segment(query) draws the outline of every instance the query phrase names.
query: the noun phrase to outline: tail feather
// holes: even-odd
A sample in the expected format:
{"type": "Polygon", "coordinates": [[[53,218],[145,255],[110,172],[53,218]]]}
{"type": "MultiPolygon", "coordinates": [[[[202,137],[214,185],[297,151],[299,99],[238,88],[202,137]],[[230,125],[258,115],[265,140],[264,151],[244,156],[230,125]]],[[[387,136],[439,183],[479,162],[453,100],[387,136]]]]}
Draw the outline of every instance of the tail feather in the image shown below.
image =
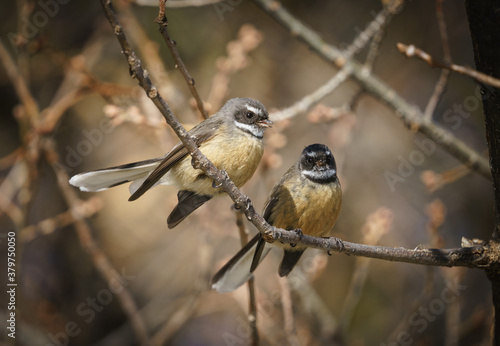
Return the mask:
{"type": "Polygon", "coordinates": [[[162,158],[154,159],[127,164],[89,172],[78,174],[72,177],[69,181],[71,185],[78,187],[83,191],[94,192],[105,190],[112,187],[139,179],[145,179],[150,173],[160,162],[162,158]]]}
{"type": "Polygon", "coordinates": [[[281,263],[279,267],[278,273],[280,277],[288,276],[288,275],[293,269],[301,257],[305,250],[295,250],[297,251],[284,250],[284,255],[281,263]]]}
{"type": "Polygon", "coordinates": [[[193,212],[201,206],[206,202],[212,198],[212,196],[206,195],[200,195],[195,193],[191,191],[184,190],[180,190],[177,195],[178,197],[178,203],[172,211],[169,216],[167,220],[168,227],[171,229],[178,225],[182,221],[193,212]]]}
{"type": "MultiPolygon", "coordinates": [[[[258,234],[253,238],[232,258],[215,274],[211,282],[212,288],[222,293],[225,292],[231,292],[235,290],[251,278],[252,274],[251,266],[254,261],[255,254],[258,245],[261,238],[260,234],[258,234]]],[[[260,252],[260,258],[258,258],[259,264],[270,250],[272,246],[266,243],[260,252]]]]}

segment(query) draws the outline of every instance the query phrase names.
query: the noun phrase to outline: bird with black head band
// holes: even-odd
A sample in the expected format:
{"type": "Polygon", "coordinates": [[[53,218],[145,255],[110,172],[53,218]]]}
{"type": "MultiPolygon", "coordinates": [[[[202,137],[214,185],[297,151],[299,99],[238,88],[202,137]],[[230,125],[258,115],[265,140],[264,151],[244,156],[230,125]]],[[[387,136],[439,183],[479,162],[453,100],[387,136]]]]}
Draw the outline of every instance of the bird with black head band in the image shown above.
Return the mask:
{"type": "MultiPolygon", "coordinates": [[[[304,149],[297,163],[290,168],[273,188],[264,208],[263,217],[270,225],[288,230],[300,229],[303,233],[311,236],[322,237],[327,236],[337,219],[342,203],[342,196],[341,187],[338,179],[335,159],[327,146],[320,144],[312,144],[304,149]]],[[[247,281],[262,260],[273,247],[281,248],[285,251],[278,271],[279,277],[287,276],[295,266],[307,247],[300,244],[286,244],[278,242],[267,243],[260,233],[253,238],[216,273],[212,280],[212,287],[219,292],[231,292],[247,281]]]]}
{"type": "MultiPolygon", "coordinates": [[[[187,149],[180,141],[163,157],[146,160],[75,175],[70,179],[70,183],[84,191],[101,191],[128,182],[132,182],[129,189],[131,194],[129,201],[135,200],[144,194],[149,189],[159,184],[179,186],[178,203],[167,219],[168,228],[172,228],[176,226],[195,210],[212,198],[225,193],[222,189],[214,185],[213,181],[200,170],[192,167],[191,158],[187,149]]],[[[236,98],[230,100],[216,113],[194,127],[188,132],[204,155],[220,170],[225,170],[237,187],[244,185],[253,175],[263,155],[263,137],[265,129],[273,124],[265,107],[257,100],[246,98],[236,98]]]]}

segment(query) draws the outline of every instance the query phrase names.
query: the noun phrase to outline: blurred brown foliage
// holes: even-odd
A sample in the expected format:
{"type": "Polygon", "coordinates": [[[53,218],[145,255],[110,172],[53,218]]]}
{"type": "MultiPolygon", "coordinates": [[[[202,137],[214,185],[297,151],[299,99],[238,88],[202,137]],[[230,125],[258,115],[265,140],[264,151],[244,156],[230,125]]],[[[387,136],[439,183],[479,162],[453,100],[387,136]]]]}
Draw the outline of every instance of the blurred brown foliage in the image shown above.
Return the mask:
{"type": "MultiPolygon", "coordinates": [[[[79,200],[68,210],[68,197],[58,184],[52,158],[66,175],[164,155],[177,141],[149,99],[129,76],[126,62],[98,1],[17,1],[17,9],[3,1],[1,5],[2,41],[34,101],[35,120],[12,82],[5,61],[0,69],[1,112],[0,123],[0,267],[6,268],[6,233],[17,232],[17,344],[22,345],[132,345],[139,344],[117,290],[129,291],[153,344],[248,344],[247,288],[223,295],[210,291],[209,278],[241,245],[230,198],[220,198],[207,203],[174,230],[168,230],[164,221],[176,202],[175,188],[159,186],[134,203],[127,202],[128,190],[124,185],[93,195],[78,192],[79,200]],[[75,230],[75,219],[84,221],[98,248],[120,276],[107,280],[75,230]],[[49,139],[53,145],[53,157],[37,157],[37,149],[26,145],[34,135],[49,139]],[[41,124],[36,135],[27,129],[35,123],[41,124]]],[[[277,124],[266,135],[266,152],[260,168],[243,190],[260,210],[272,186],[296,159],[305,146],[318,141],[329,146],[336,157],[344,193],[343,209],[332,234],[346,240],[412,248],[418,246],[459,247],[461,237],[488,239],[493,225],[491,182],[476,173],[469,173],[448,153],[437,147],[423,149],[424,137],[407,130],[388,107],[362,90],[354,81],[346,81],[313,109],[277,124]],[[388,180],[388,172],[400,178],[388,180]]],[[[491,318],[490,288],[484,273],[475,270],[429,268],[400,263],[366,260],[309,250],[284,285],[277,277],[277,256],[270,256],[256,273],[259,336],[263,345],[290,342],[312,345],[328,344],[367,345],[409,341],[425,345],[482,344],[488,341],[491,318]]],[[[327,82],[337,71],[296,40],[250,1],[226,1],[199,7],[167,8],[169,28],[210,114],[230,97],[252,97],[261,101],[271,110],[287,107],[327,82]]],[[[412,2],[393,17],[382,36],[372,71],[413,104],[424,110],[441,72],[398,54],[396,42],[413,43],[435,57],[443,56],[434,2],[412,2]]],[[[116,0],[119,17],[140,58],[174,112],[188,129],[200,119],[186,84],[175,68],[154,22],[158,9],[116,0]]],[[[372,21],[382,4],[376,1],[319,1],[285,1],[287,8],[330,42],[343,49],[372,21]]],[[[447,88],[437,106],[433,119],[480,153],[486,150],[480,100],[476,84],[464,76],[450,74],[447,88]]],[[[443,8],[453,62],[473,66],[473,57],[465,10],[461,3],[445,2],[443,8]]],[[[0,315],[5,321],[7,299],[2,297],[0,315]]],[[[354,56],[361,61],[367,58],[368,47],[354,56]]],[[[6,329],[2,328],[1,339],[8,341],[6,329]]]]}

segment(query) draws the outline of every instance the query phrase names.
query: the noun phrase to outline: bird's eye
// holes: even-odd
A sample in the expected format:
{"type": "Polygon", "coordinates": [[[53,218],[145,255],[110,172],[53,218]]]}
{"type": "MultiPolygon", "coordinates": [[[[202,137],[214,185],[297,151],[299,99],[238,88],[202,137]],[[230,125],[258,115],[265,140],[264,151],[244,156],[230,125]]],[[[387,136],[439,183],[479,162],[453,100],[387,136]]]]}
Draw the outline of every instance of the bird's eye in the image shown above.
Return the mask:
{"type": "Polygon", "coordinates": [[[247,112],[246,114],[246,118],[248,119],[252,119],[254,117],[254,113],[250,112],[247,112]]]}
{"type": "Polygon", "coordinates": [[[307,163],[310,164],[312,164],[314,160],[312,159],[314,158],[308,157],[307,159],[307,163]]]}

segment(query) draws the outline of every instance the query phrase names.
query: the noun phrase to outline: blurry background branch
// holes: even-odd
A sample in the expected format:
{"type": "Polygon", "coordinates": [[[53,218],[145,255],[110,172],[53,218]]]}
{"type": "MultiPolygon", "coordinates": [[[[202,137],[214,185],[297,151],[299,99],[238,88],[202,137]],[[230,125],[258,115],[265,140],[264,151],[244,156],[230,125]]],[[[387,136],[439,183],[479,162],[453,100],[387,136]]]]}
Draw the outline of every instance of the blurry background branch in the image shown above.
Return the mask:
{"type": "Polygon", "coordinates": [[[449,62],[442,62],[435,59],[430,55],[424,51],[420,49],[414,45],[406,45],[402,43],[398,43],[397,47],[400,53],[404,54],[406,57],[411,58],[416,57],[425,62],[431,67],[436,68],[440,68],[445,69],[462,74],[466,75],[472,78],[481,83],[488,84],[496,88],[500,88],[500,79],[495,78],[491,76],[480,72],[471,68],[464,66],[457,65],[449,62]]]}
{"type": "MultiPolygon", "coordinates": [[[[168,21],[165,15],[165,13],[160,10],[160,13],[155,21],[159,24],[159,30],[163,37],[171,53],[174,58],[175,64],[175,68],[179,69],[187,84],[196,102],[198,109],[200,112],[203,119],[208,119],[208,114],[201,99],[195,86],[195,82],[194,78],[190,75],[184,63],[183,62],[177,49],[177,44],[171,37],[168,30],[168,21]]],[[[159,1],[165,3],[166,0],[159,1]]]]}
{"type": "MultiPolygon", "coordinates": [[[[435,86],[434,91],[427,104],[425,108],[424,115],[425,119],[430,122],[432,119],[436,108],[446,88],[450,70],[443,69],[437,82],[435,86]]],[[[443,49],[444,62],[451,62],[451,58],[449,44],[446,22],[444,17],[443,8],[443,4],[444,0],[436,0],[436,15],[438,23],[440,37],[443,49]]]]}

